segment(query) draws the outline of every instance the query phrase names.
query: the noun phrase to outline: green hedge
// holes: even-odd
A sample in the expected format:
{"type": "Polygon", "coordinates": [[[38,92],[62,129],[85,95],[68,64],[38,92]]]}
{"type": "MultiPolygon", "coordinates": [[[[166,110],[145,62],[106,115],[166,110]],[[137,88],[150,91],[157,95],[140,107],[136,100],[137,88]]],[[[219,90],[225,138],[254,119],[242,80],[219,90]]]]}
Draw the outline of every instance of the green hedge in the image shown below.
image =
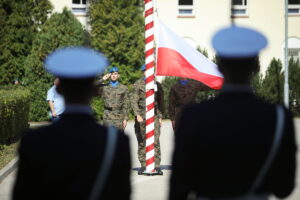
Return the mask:
{"type": "Polygon", "coordinates": [[[28,128],[29,102],[29,91],[21,87],[1,87],[0,90],[0,145],[6,144],[17,138],[24,129],[28,128]]]}

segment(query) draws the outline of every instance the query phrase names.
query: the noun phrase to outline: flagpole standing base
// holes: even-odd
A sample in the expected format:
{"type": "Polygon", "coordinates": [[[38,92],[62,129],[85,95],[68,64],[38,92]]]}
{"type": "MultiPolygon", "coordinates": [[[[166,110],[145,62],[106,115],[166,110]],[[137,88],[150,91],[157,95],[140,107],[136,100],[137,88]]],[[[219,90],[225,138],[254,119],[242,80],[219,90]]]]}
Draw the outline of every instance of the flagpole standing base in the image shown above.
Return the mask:
{"type": "Polygon", "coordinates": [[[145,171],[143,172],[139,175],[150,176],[162,176],[164,173],[163,172],[159,173],[157,171],[151,172],[147,172],[145,171]]]}
{"type": "Polygon", "coordinates": [[[161,172],[157,172],[156,170],[153,172],[148,172],[144,171],[140,173],[137,174],[139,175],[150,176],[163,175],[163,174],[162,170],[161,172]]]}

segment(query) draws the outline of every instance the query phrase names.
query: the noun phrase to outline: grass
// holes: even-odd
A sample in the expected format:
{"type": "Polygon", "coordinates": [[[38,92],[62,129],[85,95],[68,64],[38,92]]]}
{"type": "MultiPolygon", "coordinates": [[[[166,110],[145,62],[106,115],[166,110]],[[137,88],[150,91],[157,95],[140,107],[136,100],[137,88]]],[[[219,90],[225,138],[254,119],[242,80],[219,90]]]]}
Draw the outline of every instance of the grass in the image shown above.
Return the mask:
{"type": "Polygon", "coordinates": [[[19,143],[18,141],[9,145],[3,145],[0,151],[0,170],[4,167],[12,160],[16,157],[18,145],[19,143]]]}

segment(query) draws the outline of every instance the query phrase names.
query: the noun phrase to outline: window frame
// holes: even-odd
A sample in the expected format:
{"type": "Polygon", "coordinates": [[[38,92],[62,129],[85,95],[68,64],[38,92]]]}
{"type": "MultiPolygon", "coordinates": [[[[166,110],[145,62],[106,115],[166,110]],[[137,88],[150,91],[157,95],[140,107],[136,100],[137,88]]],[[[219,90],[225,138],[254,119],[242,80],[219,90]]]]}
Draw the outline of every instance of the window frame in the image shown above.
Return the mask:
{"type": "Polygon", "coordinates": [[[247,4],[245,4],[246,2],[246,0],[242,0],[243,4],[242,2],[243,5],[232,5],[232,9],[231,14],[232,12],[231,16],[232,15],[231,17],[248,17],[249,15],[249,11],[248,7],[249,3],[250,0],[247,0],[247,4]],[[243,13],[234,13],[234,10],[242,10],[246,12],[243,13]]]}
{"type": "Polygon", "coordinates": [[[87,5],[88,1],[89,0],[86,0],[86,4],[81,3],[84,1],[82,0],[78,0],[81,2],[79,4],[73,3],[73,0],[72,1],[72,5],[87,5]]]}
{"type": "Polygon", "coordinates": [[[292,57],[297,60],[297,58],[300,62],[300,48],[288,48],[288,60],[292,59],[290,58],[292,57]],[[295,51],[299,54],[295,56],[294,55],[290,55],[291,51],[295,51]]]}
{"type": "Polygon", "coordinates": [[[81,15],[86,16],[88,11],[88,2],[89,4],[88,0],[86,0],[86,4],[83,4],[82,1],[84,0],[80,0],[80,4],[74,4],[72,0],[72,5],[71,9],[73,14],[76,15],[81,15]]]}
{"type": "Polygon", "coordinates": [[[300,1],[299,4],[288,4],[288,15],[292,16],[299,15],[300,15],[300,1]],[[298,9],[298,12],[296,13],[290,13],[289,10],[291,9],[298,9]]]}
{"type": "Polygon", "coordinates": [[[193,0],[192,5],[179,5],[179,0],[177,0],[177,7],[178,5],[177,13],[178,17],[195,17],[194,7],[195,1],[196,0],[193,0]],[[189,10],[192,12],[190,13],[183,13],[179,12],[182,10],[189,10]]]}

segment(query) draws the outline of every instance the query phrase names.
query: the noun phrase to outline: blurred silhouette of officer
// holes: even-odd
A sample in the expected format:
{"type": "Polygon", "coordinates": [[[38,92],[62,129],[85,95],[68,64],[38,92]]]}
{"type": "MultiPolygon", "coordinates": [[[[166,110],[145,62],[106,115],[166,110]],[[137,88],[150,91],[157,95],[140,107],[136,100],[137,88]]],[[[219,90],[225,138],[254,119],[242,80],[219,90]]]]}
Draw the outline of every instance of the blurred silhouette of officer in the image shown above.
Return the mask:
{"type": "Polygon", "coordinates": [[[36,200],[47,199],[51,200],[64,199],[80,200],[85,199],[130,199],[130,175],[131,163],[128,137],[116,129],[111,127],[107,128],[98,124],[92,116],[92,111],[89,105],[93,96],[96,95],[97,89],[95,82],[95,77],[104,71],[108,63],[105,57],[99,53],[90,49],[81,47],[68,47],[55,51],[46,58],[46,69],[51,73],[60,78],[60,82],[57,86],[58,92],[64,96],[66,104],[66,108],[59,121],[49,126],[27,132],[22,139],[19,149],[19,165],[17,177],[13,193],[13,199],[27,199],[36,200]],[[102,193],[98,193],[101,189],[102,193]]]}
{"type": "Polygon", "coordinates": [[[219,200],[226,199],[249,199],[266,200],[271,193],[280,198],[286,197],[293,191],[295,184],[296,152],[295,136],[292,115],[286,108],[268,103],[255,96],[250,85],[253,74],[259,71],[258,54],[267,44],[267,40],[261,33],[249,28],[233,26],[219,30],[214,36],[212,42],[217,54],[218,66],[224,77],[224,84],[219,95],[214,99],[190,106],[183,110],[176,135],[175,150],[173,156],[173,168],[169,200],[186,199],[190,192],[195,192],[199,200],[215,199],[219,200]]]}

